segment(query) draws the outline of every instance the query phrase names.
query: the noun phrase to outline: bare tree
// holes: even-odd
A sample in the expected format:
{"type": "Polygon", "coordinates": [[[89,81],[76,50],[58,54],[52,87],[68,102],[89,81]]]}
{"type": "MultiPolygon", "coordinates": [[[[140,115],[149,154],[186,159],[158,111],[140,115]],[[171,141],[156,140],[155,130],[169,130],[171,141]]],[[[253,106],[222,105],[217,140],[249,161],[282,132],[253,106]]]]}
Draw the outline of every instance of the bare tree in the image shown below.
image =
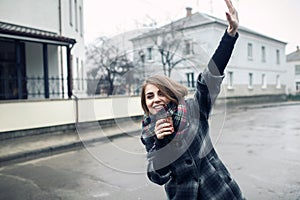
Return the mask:
{"type": "Polygon", "coordinates": [[[176,65],[185,60],[185,58],[181,56],[178,55],[181,54],[177,51],[181,50],[182,39],[183,37],[183,32],[177,27],[172,23],[168,27],[164,29],[163,27],[162,32],[160,35],[161,39],[162,40],[156,40],[156,44],[161,57],[161,61],[164,73],[166,76],[170,77],[171,75],[172,70],[174,69],[176,65]]]}
{"type": "Polygon", "coordinates": [[[139,37],[138,37],[136,41],[138,45],[143,45],[143,39],[150,38],[153,42],[157,49],[160,55],[163,71],[165,75],[170,77],[173,69],[180,63],[187,59],[182,55],[184,34],[183,35],[184,25],[187,20],[180,20],[182,21],[172,22],[169,24],[159,28],[155,28],[155,29],[139,37]]]}
{"type": "Polygon", "coordinates": [[[113,43],[110,39],[103,37],[99,37],[94,43],[90,45],[86,48],[86,57],[88,61],[92,64],[96,66],[96,70],[91,70],[90,73],[95,77],[99,78],[99,84],[107,85],[107,88],[105,88],[107,95],[112,95],[114,92],[117,77],[121,77],[131,70],[134,66],[133,62],[129,59],[127,53],[121,52],[117,46],[113,44],[113,43]]]}

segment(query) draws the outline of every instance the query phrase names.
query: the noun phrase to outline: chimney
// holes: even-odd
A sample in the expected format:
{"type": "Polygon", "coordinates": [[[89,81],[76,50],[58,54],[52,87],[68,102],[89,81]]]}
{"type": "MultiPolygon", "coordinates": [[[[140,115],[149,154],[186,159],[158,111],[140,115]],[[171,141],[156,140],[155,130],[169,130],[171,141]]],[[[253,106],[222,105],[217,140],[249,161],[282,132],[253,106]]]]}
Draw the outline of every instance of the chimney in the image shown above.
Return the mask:
{"type": "Polygon", "coordinates": [[[186,7],[186,17],[190,17],[192,14],[192,8],[190,7],[186,7]]]}
{"type": "Polygon", "coordinates": [[[297,52],[299,52],[299,46],[295,47],[297,48],[297,52]]]}

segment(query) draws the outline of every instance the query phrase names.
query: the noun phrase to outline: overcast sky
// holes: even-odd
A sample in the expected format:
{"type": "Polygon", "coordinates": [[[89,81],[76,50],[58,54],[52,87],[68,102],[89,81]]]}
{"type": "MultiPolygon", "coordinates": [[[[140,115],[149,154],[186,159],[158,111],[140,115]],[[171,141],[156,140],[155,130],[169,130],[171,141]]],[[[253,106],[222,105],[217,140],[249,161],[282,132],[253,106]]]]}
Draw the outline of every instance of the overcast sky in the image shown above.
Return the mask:
{"type": "MultiPolygon", "coordinates": [[[[227,9],[224,0],[108,0],[84,0],[84,14],[85,36],[86,43],[90,42],[98,36],[113,36],[119,33],[142,27],[145,24],[150,24],[155,21],[160,25],[165,24],[180,18],[184,17],[186,13],[185,8],[188,6],[193,8],[192,12],[203,12],[225,20],[225,12],[227,9]]],[[[300,45],[300,30],[299,26],[300,12],[300,0],[232,0],[239,13],[240,25],[244,26],[260,33],[288,43],[285,53],[289,53],[295,50],[297,45],[300,45]]]]}

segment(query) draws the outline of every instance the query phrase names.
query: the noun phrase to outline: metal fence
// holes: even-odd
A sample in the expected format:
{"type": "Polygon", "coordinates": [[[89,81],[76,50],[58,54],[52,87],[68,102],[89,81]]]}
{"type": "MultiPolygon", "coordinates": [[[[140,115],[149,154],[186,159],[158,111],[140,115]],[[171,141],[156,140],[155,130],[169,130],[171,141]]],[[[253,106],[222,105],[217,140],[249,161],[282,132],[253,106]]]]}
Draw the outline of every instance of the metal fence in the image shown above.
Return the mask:
{"type": "MultiPolygon", "coordinates": [[[[131,80],[130,82],[126,81],[118,80],[114,83],[114,87],[112,92],[109,92],[110,88],[109,82],[105,79],[89,78],[84,79],[82,78],[74,78],[72,81],[72,92],[78,94],[78,92],[82,96],[94,96],[101,95],[99,96],[118,95],[139,95],[141,88],[143,80],[131,80]]],[[[0,77],[0,100],[21,99],[46,99],[45,81],[44,77],[40,76],[30,76],[20,80],[14,77],[0,77]]],[[[67,98],[67,79],[53,76],[48,78],[49,98],[52,99],[67,98]]],[[[189,82],[179,82],[186,86],[193,91],[194,85],[189,82]]]]}
{"type": "MultiPolygon", "coordinates": [[[[0,77],[0,100],[19,99],[41,99],[45,98],[46,93],[45,86],[45,81],[44,77],[38,76],[33,76],[20,79],[7,77],[0,77]]],[[[58,77],[50,77],[48,80],[49,94],[49,98],[64,98],[67,94],[66,88],[67,79],[62,78],[58,77]]]]}

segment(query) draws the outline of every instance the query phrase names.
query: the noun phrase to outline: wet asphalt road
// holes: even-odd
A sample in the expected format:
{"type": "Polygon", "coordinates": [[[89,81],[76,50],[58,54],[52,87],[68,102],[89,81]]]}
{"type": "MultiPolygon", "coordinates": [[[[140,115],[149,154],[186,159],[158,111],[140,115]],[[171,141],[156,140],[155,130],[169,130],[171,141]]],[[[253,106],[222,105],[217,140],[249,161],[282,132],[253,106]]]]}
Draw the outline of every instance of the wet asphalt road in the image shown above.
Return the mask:
{"type": "MultiPolygon", "coordinates": [[[[21,199],[23,200],[48,199],[78,200],[101,199],[107,200],[146,199],[166,199],[163,188],[149,182],[145,174],[146,164],[144,148],[140,142],[139,136],[116,138],[112,141],[105,141],[87,145],[83,149],[35,160],[7,166],[0,169],[0,199],[7,200],[21,199]]],[[[219,155],[228,168],[232,175],[239,184],[246,198],[255,200],[282,199],[300,200],[300,119],[299,115],[300,105],[253,109],[231,109],[223,108],[213,112],[211,123],[212,139],[219,155]]]]}

